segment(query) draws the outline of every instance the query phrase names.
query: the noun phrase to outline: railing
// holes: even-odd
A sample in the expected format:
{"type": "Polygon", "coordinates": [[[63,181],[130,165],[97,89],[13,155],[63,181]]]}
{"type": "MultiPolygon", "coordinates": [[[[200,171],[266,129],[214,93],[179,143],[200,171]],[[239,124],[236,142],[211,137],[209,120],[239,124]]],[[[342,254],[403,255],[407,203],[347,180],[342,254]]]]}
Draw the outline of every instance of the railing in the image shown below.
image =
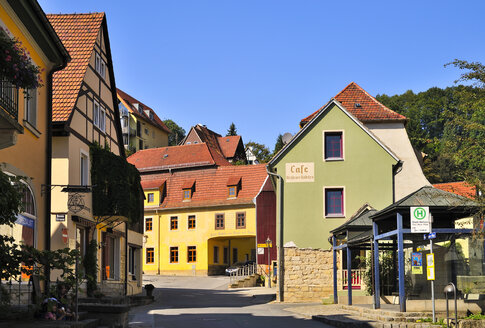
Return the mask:
{"type": "MultiPolygon", "coordinates": [[[[361,289],[362,285],[363,285],[363,281],[365,270],[358,269],[355,269],[351,270],[351,281],[352,289],[361,289]]],[[[346,270],[342,270],[342,284],[344,289],[348,289],[348,271],[346,270]]]]}
{"type": "Polygon", "coordinates": [[[26,281],[14,281],[10,280],[8,281],[2,280],[0,283],[0,287],[4,292],[8,294],[9,301],[8,302],[10,305],[27,306],[31,305],[33,303],[32,296],[32,291],[33,287],[31,281],[32,280],[26,281]]]}
{"type": "Polygon", "coordinates": [[[18,120],[18,97],[19,93],[18,89],[10,82],[5,80],[0,76],[0,108],[10,115],[13,119],[18,120]]]}
{"type": "Polygon", "coordinates": [[[230,273],[230,282],[231,284],[243,278],[248,277],[257,273],[257,263],[252,263],[254,264],[250,264],[240,267],[235,271],[230,273]]]}

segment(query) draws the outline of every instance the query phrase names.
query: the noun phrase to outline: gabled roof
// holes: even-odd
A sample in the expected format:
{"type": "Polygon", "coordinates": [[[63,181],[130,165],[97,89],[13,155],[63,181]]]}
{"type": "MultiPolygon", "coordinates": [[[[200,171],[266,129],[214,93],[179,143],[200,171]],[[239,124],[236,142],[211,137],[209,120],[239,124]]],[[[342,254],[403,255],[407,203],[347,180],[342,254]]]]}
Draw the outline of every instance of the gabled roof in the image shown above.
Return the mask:
{"type": "Polygon", "coordinates": [[[465,197],[472,199],[475,199],[476,195],[476,188],[473,186],[464,181],[460,181],[462,182],[455,182],[443,183],[433,184],[434,187],[444,191],[450,192],[465,197]]]}
{"type": "MultiPolygon", "coordinates": [[[[358,85],[354,82],[352,82],[348,85],[334,97],[338,101],[351,113],[359,120],[364,123],[371,122],[393,121],[406,122],[406,117],[391,110],[379,102],[358,85]]],[[[300,121],[300,126],[302,127],[307,123],[320,111],[326,106],[324,106],[300,121]]]]}
{"type": "Polygon", "coordinates": [[[218,142],[223,154],[225,158],[231,158],[235,157],[237,149],[240,143],[242,144],[242,140],[241,136],[227,136],[223,137],[218,137],[218,142]]]}
{"type": "Polygon", "coordinates": [[[144,190],[157,189],[161,187],[162,187],[166,180],[160,179],[156,180],[143,180],[141,181],[141,185],[144,190]]]}
{"type": "MultiPolygon", "coordinates": [[[[254,204],[253,200],[258,194],[266,180],[267,174],[266,169],[264,165],[240,165],[238,166],[226,166],[209,169],[194,170],[186,171],[176,171],[169,173],[142,176],[142,185],[148,184],[148,181],[157,181],[166,180],[166,197],[158,208],[162,209],[183,208],[191,208],[211,206],[247,205],[254,204]],[[241,185],[236,198],[228,198],[228,189],[227,182],[229,178],[235,176],[241,177],[241,185]],[[183,189],[187,181],[195,181],[195,188],[190,201],[183,201],[183,189]]],[[[160,182],[154,182],[155,185],[160,182]]]]}
{"type": "Polygon", "coordinates": [[[200,124],[196,124],[198,125],[193,126],[184,139],[181,143],[181,145],[184,145],[191,131],[193,130],[199,138],[201,143],[206,143],[210,151],[212,156],[218,165],[231,165],[226,159],[222,150],[219,144],[218,139],[221,135],[209,129],[204,125],[200,124]]]}
{"type": "Polygon", "coordinates": [[[117,88],[117,94],[118,98],[124,105],[132,114],[157,127],[169,134],[172,132],[163,122],[158,116],[155,111],[143,103],[129,95],[123,91],[117,88]],[[134,104],[139,104],[143,106],[143,110],[141,113],[135,108],[134,104]],[[152,113],[153,119],[148,116],[145,112],[145,109],[152,113]]]}
{"type": "Polygon", "coordinates": [[[306,132],[311,129],[319,117],[328,110],[334,105],[341,110],[352,120],[381,147],[396,161],[400,161],[400,159],[366,127],[354,116],[341,105],[336,99],[332,99],[319,111],[312,118],[308,123],[304,125],[282,149],[268,162],[268,166],[270,167],[277,163],[282,156],[295,144],[303,137],[306,132]]]}
{"type": "MultiPolygon", "coordinates": [[[[196,144],[177,146],[154,148],[142,150],[139,151],[127,158],[128,162],[136,166],[140,172],[161,171],[171,169],[192,168],[197,167],[221,165],[213,157],[208,145],[204,143],[196,144]]],[[[224,160],[223,165],[231,165],[230,163],[224,160]]]]}
{"type": "Polygon", "coordinates": [[[88,14],[50,14],[46,15],[65,47],[68,51],[72,59],[64,69],[55,73],[53,77],[53,95],[52,104],[53,108],[52,117],[52,122],[62,122],[68,120],[75,105],[80,88],[86,72],[91,55],[105,15],[104,13],[92,13],[88,14]]]}

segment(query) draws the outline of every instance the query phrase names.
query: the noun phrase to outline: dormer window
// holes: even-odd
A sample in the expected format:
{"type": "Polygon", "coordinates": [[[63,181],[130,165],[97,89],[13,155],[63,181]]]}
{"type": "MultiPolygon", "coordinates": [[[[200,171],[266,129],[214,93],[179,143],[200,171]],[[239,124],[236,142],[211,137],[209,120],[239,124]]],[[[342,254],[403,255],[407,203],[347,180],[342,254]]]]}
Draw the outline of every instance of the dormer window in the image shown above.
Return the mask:
{"type": "Polygon", "coordinates": [[[195,179],[191,179],[193,180],[188,180],[184,182],[182,186],[183,194],[183,201],[187,201],[191,200],[193,193],[195,190],[195,179]]]}
{"type": "Polygon", "coordinates": [[[191,189],[183,189],[183,200],[190,200],[192,196],[192,192],[191,189]]]}
{"type": "Polygon", "coordinates": [[[236,198],[239,190],[241,189],[241,177],[230,177],[227,182],[228,192],[228,198],[236,198]]]}

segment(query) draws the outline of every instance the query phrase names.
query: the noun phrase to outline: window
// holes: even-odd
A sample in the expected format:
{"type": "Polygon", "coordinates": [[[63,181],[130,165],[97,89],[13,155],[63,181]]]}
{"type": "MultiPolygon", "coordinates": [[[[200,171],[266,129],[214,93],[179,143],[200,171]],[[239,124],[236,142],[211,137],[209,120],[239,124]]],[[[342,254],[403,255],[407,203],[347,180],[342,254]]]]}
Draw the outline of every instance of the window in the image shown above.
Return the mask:
{"type": "Polygon", "coordinates": [[[216,214],[215,219],[215,229],[224,229],[224,214],[216,214]]]}
{"type": "Polygon", "coordinates": [[[170,247],[170,263],[178,263],[179,254],[178,251],[178,247],[170,247]]]}
{"type": "Polygon", "coordinates": [[[178,217],[171,217],[170,220],[170,230],[177,230],[178,228],[178,217]]]}
{"type": "Polygon", "coordinates": [[[324,148],[325,160],[339,159],[343,159],[343,149],[342,136],[342,132],[324,132],[324,148]]]}
{"type": "Polygon", "coordinates": [[[219,263],[219,248],[218,246],[214,246],[213,251],[213,263],[219,263]]]}
{"type": "Polygon", "coordinates": [[[99,121],[99,127],[102,132],[105,132],[106,124],[106,113],[105,109],[101,106],[100,108],[99,121]]]}
{"type": "Polygon", "coordinates": [[[98,102],[97,101],[93,101],[93,122],[95,126],[99,126],[100,107],[98,102]]]}
{"type": "MultiPolygon", "coordinates": [[[[129,246],[128,261],[128,273],[133,276],[137,275],[136,274],[136,248],[129,246]]],[[[134,276],[133,279],[135,278],[134,276]]]]}
{"type": "Polygon", "coordinates": [[[196,262],[196,246],[188,246],[187,251],[187,260],[189,263],[196,262]]]}
{"type": "Polygon", "coordinates": [[[145,221],[145,231],[152,231],[153,227],[153,225],[152,218],[146,218],[145,221]]]}
{"type": "Polygon", "coordinates": [[[234,263],[238,262],[238,250],[237,248],[233,248],[233,255],[232,262],[234,263]]]}
{"type": "Polygon", "coordinates": [[[88,184],[88,156],[85,154],[81,153],[80,162],[80,184],[83,186],[87,186],[88,184]]]}
{"type": "Polygon", "coordinates": [[[24,185],[22,197],[23,213],[25,213],[29,214],[33,216],[36,216],[35,204],[33,194],[31,190],[28,186],[24,185]]]}
{"type": "Polygon", "coordinates": [[[191,189],[184,189],[183,192],[183,200],[189,200],[191,199],[192,191],[191,189]]]}
{"type": "Polygon", "coordinates": [[[229,186],[228,189],[228,198],[235,198],[236,196],[236,186],[229,186]]]}
{"type": "Polygon", "coordinates": [[[229,262],[229,251],[228,247],[224,247],[223,252],[223,258],[224,264],[228,264],[229,262]]]}
{"type": "Polygon", "coordinates": [[[154,193],[148,193],[148,203],[153,203],[154,201],[154,193]]]}
{"type": "Polygon", "coordinates": [[[149,131],[146,127],[145,129],[145,134],[148,135],[149,135],[149,131]]]}
{"type": "Polygon", "coordinates": [[[240,212],[236,214],[236,228],[241,229],[246,227],[246,213],[244,212],[240,212]]]}
{"type": "Polygon", "coordinates": [[[325,190],[325,216],[331,217],[332,216],[344,216],[344,207],[343,192],[343,188],[331,188],[325,190]]]}
{"type": "Polygon", "coordinates": [[[25,119],[28,123],[34,127],[38,126],[37,125],[37,89],[27,89],[25,93],[25,119]]]}
{"type": "Polygon", "coordinates": [[[154,248],[146,248],[146,262],[147,264],[154,263],[154,248]]]}
{"type": "Polygon", "coordinates": [[[100,75],[104,80],[105,78],[106,64],[99,54],[96,54],[95,61],[95,69],[100,75]]]}
{"type": "Polygon", "coordinates": [[[87,231],[84,227],[76,226],[76,250],[78,250],[81,257],[82,259],[85,256],[87,248],[87,244],[88,236],[87,231]]]}
{"type": "Polygon", "coordinates": [[[196,219],[195,215],[191,215],[189,216],[188,217],[188,229],[195,229],[196,227],[196,219]]]}

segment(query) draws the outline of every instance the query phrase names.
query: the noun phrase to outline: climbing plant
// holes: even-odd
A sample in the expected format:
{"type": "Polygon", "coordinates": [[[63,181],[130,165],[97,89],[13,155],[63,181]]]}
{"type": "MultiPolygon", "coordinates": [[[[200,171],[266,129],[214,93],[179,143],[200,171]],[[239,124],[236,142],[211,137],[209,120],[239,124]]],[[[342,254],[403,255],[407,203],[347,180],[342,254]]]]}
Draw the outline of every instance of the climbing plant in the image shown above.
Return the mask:
{"type": "Polygon", "coordinates": [[[123,158],[114,154],[106,147],[102,147],[96,143],[91,145],[90,149],[91,161],[91,180],[92,184],[93,214],[96,216],[124,216],[132,223],[137,222],[143,215],[143,205],[141,200],[143,196],[143,191],[140,184],[140,176],[136,167],[130,164],[123,158]]]}

